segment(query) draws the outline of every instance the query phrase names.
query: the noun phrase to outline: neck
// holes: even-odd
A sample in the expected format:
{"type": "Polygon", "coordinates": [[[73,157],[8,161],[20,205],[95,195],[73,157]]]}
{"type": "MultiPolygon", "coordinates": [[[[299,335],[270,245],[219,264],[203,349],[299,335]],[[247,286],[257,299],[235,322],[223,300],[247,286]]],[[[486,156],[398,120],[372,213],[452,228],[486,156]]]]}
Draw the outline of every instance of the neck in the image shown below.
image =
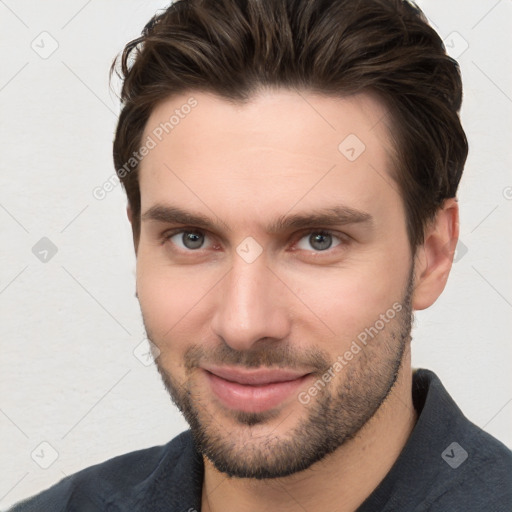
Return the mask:
{"type": "Polygon", "coordinates": [[[353,512],[371,493],[388,473],[407,441],[417,420],[417,415],[412,402],[412,375],[410,357],[410,344],[408,344],[397,380],[389,396],[373,416],[354,438],[346,442],[334,452],[304,471],[282,478],[260,480],[250,479],[230,478],[218,471],[208,459],[204,458],[205,467],[201,509],[205,512],[255,512],[267,510],[280,510],[284,512],[323,511],[332,509],[332,502],[337,504],[336,512],[353,512]]]}

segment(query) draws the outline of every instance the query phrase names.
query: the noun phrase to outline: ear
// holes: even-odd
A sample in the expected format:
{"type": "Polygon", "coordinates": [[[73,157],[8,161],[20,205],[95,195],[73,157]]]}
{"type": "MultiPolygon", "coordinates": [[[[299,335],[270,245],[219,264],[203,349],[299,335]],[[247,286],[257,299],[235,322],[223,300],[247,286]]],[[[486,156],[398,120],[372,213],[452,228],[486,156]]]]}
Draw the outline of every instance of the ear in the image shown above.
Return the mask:
{"type": "Polygon", "coordinates": [[[456,197],[445,200],[433,221],[426,230],[423,244],[417,248],[415,258],[415,284],[412,302],[414,310],[422,310],[431,306],[437,299],[444,289],[450,272],[459,235],[459,210],[456,197]]]}

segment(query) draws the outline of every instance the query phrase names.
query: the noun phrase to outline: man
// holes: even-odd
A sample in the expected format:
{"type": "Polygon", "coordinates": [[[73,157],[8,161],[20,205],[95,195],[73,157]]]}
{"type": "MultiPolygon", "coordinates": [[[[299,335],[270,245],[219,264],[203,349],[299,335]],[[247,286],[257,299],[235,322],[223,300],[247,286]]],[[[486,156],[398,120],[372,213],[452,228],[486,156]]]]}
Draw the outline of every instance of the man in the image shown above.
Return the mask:
{"type": "Polygon", "coordinates": [[[74,474],[12,510],[217,511],[501,511],[512,510],[512,452],[467,420],[432,371],[411,369],[411,328],[413,311],[428,308],[443,293],[458,237],[457,189],[467,154],[467,142],[459,120],[462,90],[458,65],[446,55],[441,41],[415,6],[398,0],[180,0],[149,22],[140,38],[128,44],[122,54],[123,106],[114,142],[114,163],[126,190],[137,261],[137,292],[148,336],[164,385],[192,428],[166,445],[130,453],[74,474]]]}

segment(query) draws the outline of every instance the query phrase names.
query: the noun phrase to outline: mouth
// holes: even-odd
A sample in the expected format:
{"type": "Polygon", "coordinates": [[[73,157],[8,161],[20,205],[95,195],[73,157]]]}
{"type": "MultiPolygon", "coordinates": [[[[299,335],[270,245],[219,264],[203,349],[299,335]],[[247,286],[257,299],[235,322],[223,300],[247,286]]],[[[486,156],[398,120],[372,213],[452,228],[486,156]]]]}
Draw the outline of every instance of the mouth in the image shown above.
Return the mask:
{"type": "Polygon", "coordinates": [[[231,367],[204,367],[203,370],[212,392],[223,405],[231,409],[253,413],[262,412],[276,407],[296,392],[312,374],[304,372],[280,369],[264,369],[243,370],[231,367]]]}

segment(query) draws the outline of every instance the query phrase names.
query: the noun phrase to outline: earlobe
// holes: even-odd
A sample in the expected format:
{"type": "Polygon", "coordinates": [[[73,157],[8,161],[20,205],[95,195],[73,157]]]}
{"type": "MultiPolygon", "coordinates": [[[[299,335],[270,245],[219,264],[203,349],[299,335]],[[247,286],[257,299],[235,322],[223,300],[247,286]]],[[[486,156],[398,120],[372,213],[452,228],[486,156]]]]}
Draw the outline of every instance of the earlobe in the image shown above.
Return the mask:
{"type": "Polygon", "coordinates": [[[423,244],[417,250],[415,258],[415,286],[413,296],[413,310],[421,310],[430,307],[437,299],[444,290],[452,264],[459,233],[459,210],[456,198],[451,198],[446,200],[438,212],[435,219],[426,230],[423,244]]]}

